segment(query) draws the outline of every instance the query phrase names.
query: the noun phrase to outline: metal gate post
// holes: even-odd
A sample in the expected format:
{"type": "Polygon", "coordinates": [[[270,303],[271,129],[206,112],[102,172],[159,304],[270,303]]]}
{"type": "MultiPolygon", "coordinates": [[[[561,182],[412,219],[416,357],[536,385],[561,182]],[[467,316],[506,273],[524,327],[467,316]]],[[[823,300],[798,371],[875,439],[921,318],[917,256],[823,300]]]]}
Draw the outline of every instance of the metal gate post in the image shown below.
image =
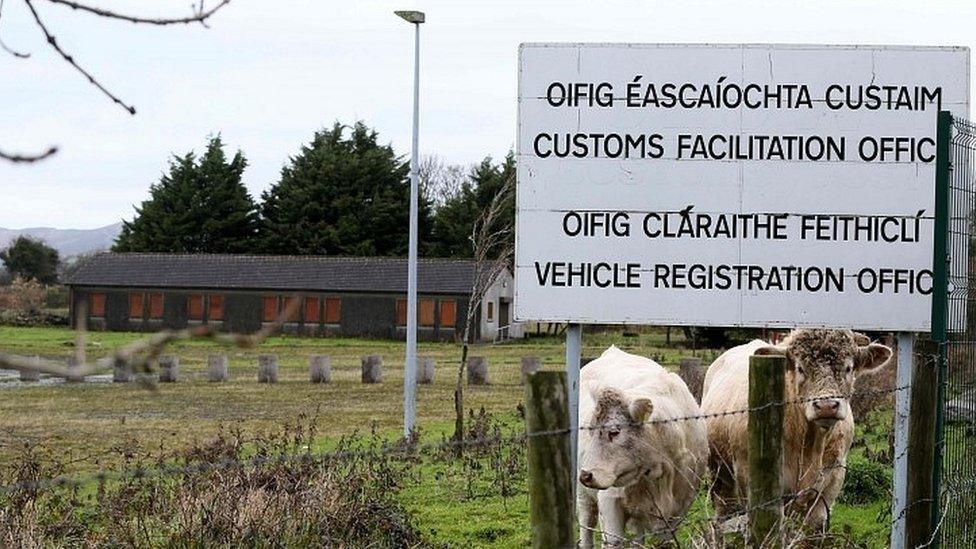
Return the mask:
{"type": "Polygon", "coordinates": [[[582,349],[582,332],[580,324],[569,324],[566,331],[566,365],[568,400],[572,469],[573,473],[574,501],[575,495],[576,480],[578,473],[578,443],[579,425],[578,421],[579,399],[579,378],[582,349]]]}
{"type": "MultiPolygon", "coordinates": [[[[938,347],[934,460],[932,486],[932,495],[933,499],[931,523],[934,529],[940,524],[941,514],[941,488],[942,466],[945,440],[944,431],[944,418],[946,391],[948,325],[948,287],[949,267],[951,259],[948,251],[950,183],[951,167],[950,150],[953,118],[949,111],[940,111],[937,126],[935,198],[932,310],[932,323],[931,328],[932,338],[938,347]]],[[[936,535],[933,541],[933,547],[938,547],[940,537],[936,535]]]]}

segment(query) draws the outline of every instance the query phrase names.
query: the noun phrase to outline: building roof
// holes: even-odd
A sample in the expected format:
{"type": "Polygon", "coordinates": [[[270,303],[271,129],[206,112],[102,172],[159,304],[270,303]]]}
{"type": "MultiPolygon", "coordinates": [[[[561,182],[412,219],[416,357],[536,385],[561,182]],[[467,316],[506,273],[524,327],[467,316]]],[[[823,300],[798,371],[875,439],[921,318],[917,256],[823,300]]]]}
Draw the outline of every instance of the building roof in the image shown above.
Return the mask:
{"type": "MultiPolygon", "coordinates": [[[[406,293],[407,260],[403,258],[379,257],[269,256],[249,255],[112,253],[101,253],[87,260],[65,283],[70,286],[93,286],[166,288],[250,289],[292,291],[385,292],[406,293]]],[[[476,262],[467,260],[421,259],[418,264],[418,291],[422,293],[470,294],[476,262]]]]}

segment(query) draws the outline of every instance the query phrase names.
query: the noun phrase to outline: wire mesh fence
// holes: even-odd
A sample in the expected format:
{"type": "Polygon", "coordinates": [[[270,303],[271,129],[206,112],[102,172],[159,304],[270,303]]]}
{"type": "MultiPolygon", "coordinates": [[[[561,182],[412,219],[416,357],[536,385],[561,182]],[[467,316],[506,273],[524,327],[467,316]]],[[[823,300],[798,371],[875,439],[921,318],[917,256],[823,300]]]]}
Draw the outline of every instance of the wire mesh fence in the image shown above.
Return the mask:
{"type": "Polygon", "coordinates": [[[945,547],[976,547],[976,499],[973,495],[976,488],[976,342],[976,242],[976,220],[973,216],[976,203],[976,174],[973,170],[976,157],[976,124],[959,118],[951,118],[951,135],[947,178],[948,220],[947,242],[948,276],[945,323],[945,340],[940,349],[940,387],[938,448],[942,456],[936,463],[936,482],[941,488],[943,515],[936,515],[933,520],[939,527],[941,544],[945,547]]]}

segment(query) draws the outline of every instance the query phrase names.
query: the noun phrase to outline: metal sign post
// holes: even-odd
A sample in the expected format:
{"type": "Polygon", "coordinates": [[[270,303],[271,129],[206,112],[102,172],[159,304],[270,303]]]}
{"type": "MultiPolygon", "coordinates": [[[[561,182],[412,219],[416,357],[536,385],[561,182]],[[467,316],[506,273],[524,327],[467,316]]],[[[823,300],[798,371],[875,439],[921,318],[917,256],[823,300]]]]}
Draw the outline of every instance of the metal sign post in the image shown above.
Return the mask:
{"type": "MultiPolygon", "coordinates": [[[[893,521],[890,544],[893,549],[901,549],[905,547],[905,513],[908,491],[908,432],[910,413],[911,389],[903,389],[895,393],[894,440],[894,464],[892,510],[893,521]]],[[[914,353],[915,333],[902,332],[897,335],[897,360],[896,387],[909,387],[914,374],[914,353]]]]}

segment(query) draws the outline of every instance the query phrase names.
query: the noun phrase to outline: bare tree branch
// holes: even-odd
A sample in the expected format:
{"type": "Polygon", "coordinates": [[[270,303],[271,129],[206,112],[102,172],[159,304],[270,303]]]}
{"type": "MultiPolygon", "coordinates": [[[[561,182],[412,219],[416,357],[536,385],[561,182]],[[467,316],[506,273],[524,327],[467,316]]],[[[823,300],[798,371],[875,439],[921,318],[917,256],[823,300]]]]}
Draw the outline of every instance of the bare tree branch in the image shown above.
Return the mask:
{"type": "Polygon", "coordinates": [[[184,17],[168,18],[164,17],[160,18],[147,17],[124,14],[98,7],[84,4],[70,0],[47,0],[48,2],[61,5],[102,17],[130,22],[138,24],[146,24],[164,26],[168,25],[198,23],[205,24],[206,20],[232,1],[230,0],[222,0],[213,7],[205,10],[202,0],[198,5],[194,5],[194,10],[192,15],[184,17]]]}
{"type": "MultiPolygon", "coordinates": [[[[30,57],[31,53],[25,53],[15,50],[11,48],[0,38],[0,48],[1,48],[16,58],[25,59],[30,57]]],[[[0,0],[0,14],[1,16],[4,4],[4,0],[0,0]]]]}
{"type": "Polygon", "coordinates": [[[8,153],[0,150],[0,159],[6,160],[15,163],[31,163],[43,160],[57,153],[58,149],[54,146],[51,146],[44,152],[36,154],[30,154],[8,153]]]}
{"type": "Polygon", "coordinates": [[[135,107],[124,102],[105,87],[90,73],[83,68],[74,60],[73,56],[67,53],[61,48],[53,34],[49,31],[33,5],[33,0],[24,0],[30,11],[37,25],[44,35],[49,45],[67,62],[80,73],[87,78],[88,81],[115,103],[119,105],[133,115],[137,113],[135,107]]]}

